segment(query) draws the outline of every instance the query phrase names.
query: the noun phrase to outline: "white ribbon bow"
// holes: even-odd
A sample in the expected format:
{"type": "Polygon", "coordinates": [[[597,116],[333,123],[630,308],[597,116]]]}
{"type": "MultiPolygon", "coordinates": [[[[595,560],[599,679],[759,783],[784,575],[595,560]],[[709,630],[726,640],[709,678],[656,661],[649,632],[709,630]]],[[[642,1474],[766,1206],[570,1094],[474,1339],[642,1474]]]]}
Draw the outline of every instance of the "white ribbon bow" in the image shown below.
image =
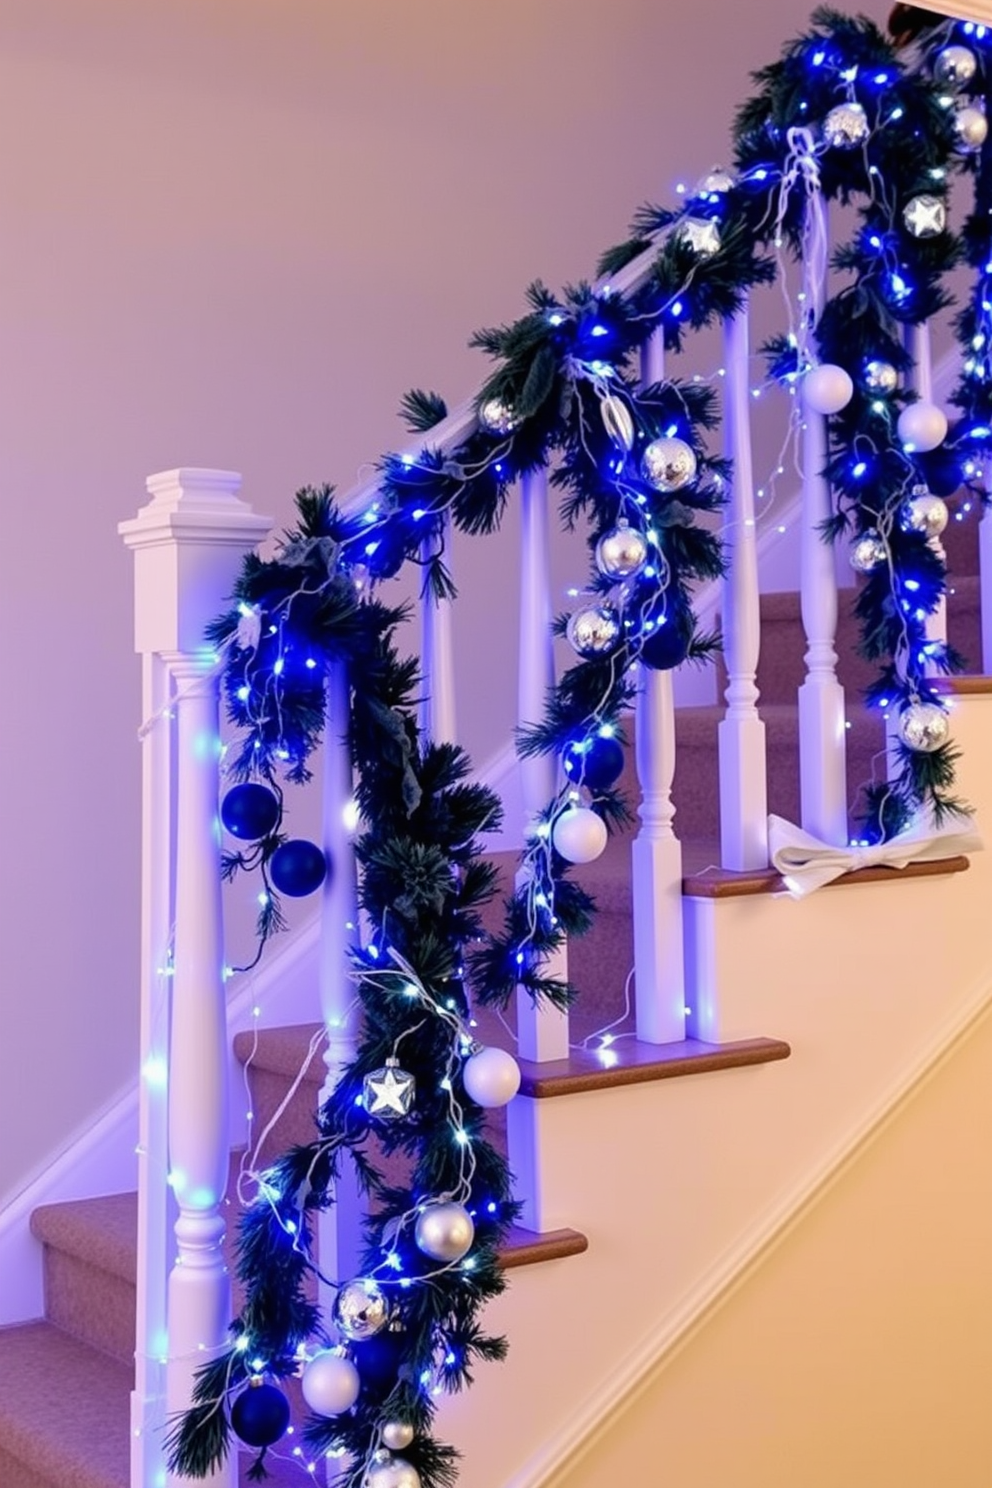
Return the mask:
{"type": "Polygon", "coordinates": [[[825,843],[778,816],[770,815],[768,819],[771,864],[781,874],[786,887],[793,897],[802,897],[847,873],[863,868],[879,866],[901,869],[913,862],[940,860],[981,850],[984,845],[969,813],[956,813],[943,825],[938,827],[928,820],[920,820],[889,841],[871,846],[836,847],[825,843]]]}

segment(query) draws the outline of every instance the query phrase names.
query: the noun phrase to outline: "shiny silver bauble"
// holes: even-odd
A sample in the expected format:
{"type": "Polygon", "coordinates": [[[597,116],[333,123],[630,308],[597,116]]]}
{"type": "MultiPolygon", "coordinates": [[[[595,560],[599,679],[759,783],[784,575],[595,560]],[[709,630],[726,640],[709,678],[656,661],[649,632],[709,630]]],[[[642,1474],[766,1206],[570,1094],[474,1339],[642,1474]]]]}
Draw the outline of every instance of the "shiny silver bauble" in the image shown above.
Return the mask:
{"type": "Polygon", "coordinates": [[[939,705],[931,703],[913,703],[900,714],[897,726],[898,736],[908,748],[916,752],[929,753],[941,748],[948,740],[950,730],[948,715],[939,705]]]}
{"type": "Polygon", "coordinates": [[[595,561],[601,574],[610,579],[619,580],[630,578],[640,573],[647,563],[649,552],[647,540],[641,531],[622,521],[616,527],[602,536],[596,546],[595,561]]]}
{"type": "Polygon", "coordinates": [[[859,147],[869,138],[870,128],[865,110],[861,104],[854,101],[850,101],[837,105],[829,111],[823,122],[822,131],[823,140],[827,147],[847,150],[859,147]]]}
{"type": "Polygon", "coordinates": [[[332,1319],[340,1333],[349,1341],[358,1342],[367,1340],[375,1336],[388,1325],[391,1310],[387,1298],[375,1281],[365,1278],[358,1278],[343,1284],[337,1292],[332,1309],[332,1319]]]}
{"type": "Polygon", "coordinates": [[[632,448],[634,441],[634,423],[629,407],[623,399],[616,395],[610,394],[603,398],[600,405],[601,416],[608,435],[614,442],[628,452],[632,448]]]}
{"type": "Polygon", "coordinates": [[[416,1221],[415,1230],[415,1240],[419,1249],[430,1258],[445,1263],[452,1263],[461,1259],[471,1248],[474,1238],[474,1224],[466,1208],[457,1202],[449,1201],[439,1201],[423,1205],[416,1221]]]}
{"type": "Polygon", "coordinates": [[[642,455],[641,466],[645,480],[659,493],[672,493],[690,485],[697,475],[697,460],[691,446],[679,438],[667,436],[655,439],[647,445],[642,455]]]}
{"type": "Polygon", "coordinates": [[[962,103],[955,108],[953,120],[956,140],[956,147],[959,153],[970,154],[980,150],[988,135],[988,121],[984,110],[974,102],[962,103]]]}
{"type": "Polygon", "coordinates": [[[566,629],[567,638],[578,655],[587,658],[608,653],[616,647],[621,635],[621,624],[616,610],[606,604],[588,607],[575,612],[569,619],[566,629]]]}
{"type": "Polygon", "coordinates": [[[865,365],[863,381],[865,389],[870,393],[886,395],[890,394],[898,388],[898,373],[896,369],[891,363],[878,359],[872,359],[865,365]]]}
{"type": "Polygon", "coordinates": [[[967,47],[960,45],[950,45],[943,48],[936,56],[933,66],[934,78],[951,89],[959,89],[971,82],[977,72],[977,59],[975,53],[967,47]]]}
{"type": "Polygon", "coordinates": [[[504,437],[512,433],[518,426],[519,421],[509,404],[498,398],[491,398],[481,405],[478,416],[480,427],[489,434],[504,437]]]}
{"type": "Polygon", "coordinates": [[[850,562],[855,571],[862,573],[868,573],[886,561],[887,555],[886,545],[878,533],[871,531],[860,536],[853,542],[850,553],[850,562]]]}
{"type": "Polygon", "coordinates": [[[903,510],[902,522],[905,530],[919,532],[929,539],[936,539],[944,532],[949,520],[949,511],[943,499],[924,489],[910,497],[903,510]]]}
{"type": "Polygon", "coordinates": [[[402,1458],[394,1457],[391,1453],[379,1450],[375,1453],[363,1479],[363,1488],[421,1488],[421,1478],[414,1465],[402,1458]]]}
{"type": "Polygon", "coordinates": [[[414,1426],[402,1421],[392,1420],[384,1423],[381,1429],[381,1437],[385,1447],[395,1451],[402,1451],[413,1443],[415,1436],[414,1426]]]}

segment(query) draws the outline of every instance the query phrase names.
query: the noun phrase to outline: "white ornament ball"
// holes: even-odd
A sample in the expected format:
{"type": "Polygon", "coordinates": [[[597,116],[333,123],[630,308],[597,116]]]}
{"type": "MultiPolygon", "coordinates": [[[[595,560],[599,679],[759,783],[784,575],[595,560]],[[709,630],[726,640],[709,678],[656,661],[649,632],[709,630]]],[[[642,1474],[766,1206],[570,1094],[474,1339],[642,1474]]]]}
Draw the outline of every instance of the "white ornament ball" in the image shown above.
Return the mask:
{"type": "Polygon", "coordinates": [[[694,452],[689,444],[677,437],[665,436],[653,440],[645,447],[641,462],[642,472],[647,482],[660,493],[672,493],[685,487],[695,479],[697,471],[697,460],[694,452]]]}
{"type": "Polygon", "coordinates": [[[966,86],[974,77],[977,70],[977,60],[975,54],[969,48],[959,45],[949,45],[939,52],[934,63],[934,75],[937,80],[951,88],[956,89],[966,86]]]}
{"type": "Polygon", "coordinates": [[[947,420],[942,410],[934,404],[924,401],[917,401],[907,406],[898,417],[897,429],[900,440],[907,451],[927,452],[935,449],[943,442],[948,430],[947,420]]]}
{"type": "Polygon", "coordinates": [[[894,365],[883,360],[877,359],[872,359],[865,364],[864,375],[864,386],[868,392],[887,395],[895,391],[898,386],[898,373],[894,365]]]}
{"type": "Polygon", "coordinates": [[[475,1103],[483,1108],[492,1109],[507,1105],[518,1092],[521,1081],[521,1070],[513,1056],[507,1051],[495,1046],[487,1046],[470,1055],[463,1067],[463,1080],[466,1092],[475,1103]]]}
{"type": "Polygon", "coordinates": [[[375,1454],[372,1462],[365,1475],[363,1488],[421,1488],[421,1478],[415,1467],[405,1459],[394,1457],[389,1453],[380,1451],[375,1454]]]}
{"type": "Polygon", "coordinates": [[[415,1240],[418,1247],[425,1255],[440,1262],[451,1263],[460,1260],[471,1248],[474,1238],[474,1225],[471,1217],[463,1205],[455,1202],[439,1201],[425,1205],[419,1213],[415,1227],[415,1240]]]}
{"type": "Polygon", "coordinates": [[[596,545],[595,560],[600,573],[609,578],[619,580],[635,576],[645,567],[648,557],[648,546],[646,538],[640,530],[631,526],[622,520],[616,528],[604,534],[596,545]]]}
{"type": "Polygon", "coordinates": [[[842,149],[853,149],[863,144],[868,138],[870,129],[866,113],[862,105],[853,101],[839,104],[830,110],[824,119],[822,129],[824,141],[828,147],[842,149]]]}
{"type": "Polygon", "coordinates": [[[954,125],[956,137],[956,147],[960,154],[977,152],[985,142],[988,132],[988,121],[983,109],[972,103],[958,105],[954,114],[954,125]]]}
{"type": "Polygon", "coordinates": [[[806,373],[803,384],[803,395],[806,407],[817,414],[828,415],[838,413],[850,403],[854,393],[853,381],[845,369],[834,364],[823,364],[812,368],[806,373]]]}
{"type": "Polygon", "coordinates": [[[862,535],[853,542],[850,553],[851,566],[858,572],[865,573],[870,572],[886,560],[887,552],[885,543],[877,532],[872,531],[862,535]]]}
{"type": "Polygon", "coordinates": [[[482,404],[478,414],[480,426],[487,432],[499,436],[507,436],[517,428],[519,421],[510,406],[500,398],[492,398],[482,404]]]}
{"type": "Polygon", "coordinates": [[[301,1388],[305,1401],[316,1414],[330,1417],[341,1414],[352,1408],[358,1399],[361,1386],[360,1376],[354,1364],[344,1355],[334,1350],[325,1350],[316,1354],[305,1366],[301,1381],[301,1388]]]}
{"type": "Polygon", "coordinates": [[[607,653],[615,647],[621,636],[620,620],[616,611],[608,605],[600,605],[576,611],[569,619],[566,629],[567,638],[577,654],[583,657],[590,657],[607,653]]]}
{"type": "Polygon", "coordinates": [[[569,807],[556,819],[552,832],[552,843],[557,852],[568,861],[577,864],[589,863],[599,857],[605,849],[608,841],[608,832],[605,822],[597,813],[586,807],[569,807]]]}
{"type": "Polygon", "coordinates": [[[949,735],[949,722],[947,714],[939,705],[931,703],[915,703],[906,708],[900,715],[897,726],[900,739],[912,751],[925,753],[934,752],[945,744],[949,735]]]}
{"type": "Polygon", "coordinates": [[[906,529],[922,533],[928,540],[937,538],[944,532],[949,520],[949,511],[943,499],[925,490],[918,494],[914,494],[906,504],[903,517],[903,524],[906,529]]]}
{"type": "Polygon", "coordinates": [[[617,395],[609,394],[603,398],[600,407],[601,416],[608,435],[617,444],[628,451],[633,447],[635,433],[633,419],[627,403],[617,395]]]}
{"type": "Polygon", "coordinates": [[[413,1426],[406,1422],[391,1420],[383,1424],[381,1431],[382,1440],[386,1447],[397,1451],[401,1451],[413,1444],[415,1433],[413,1426]]]}

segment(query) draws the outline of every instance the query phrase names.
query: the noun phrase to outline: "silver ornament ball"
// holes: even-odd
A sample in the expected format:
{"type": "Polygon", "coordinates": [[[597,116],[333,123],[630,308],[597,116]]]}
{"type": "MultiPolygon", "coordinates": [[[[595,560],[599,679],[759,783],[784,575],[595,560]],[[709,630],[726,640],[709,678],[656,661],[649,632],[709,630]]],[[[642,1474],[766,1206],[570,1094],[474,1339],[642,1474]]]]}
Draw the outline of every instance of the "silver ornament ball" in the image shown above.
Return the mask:
{"type": "Polygon", "coordinates": [[[949,735],[949,722],[947,714],[939,705],[931,703],[915,703],[904,709],[899,718],[897,727],[899,737],[908,748],[916,752],[927,753],[934,752],[945,744],[949,735]]]}
{"type": "Polygon", "coordinates": [[[695,188],[694,195],[700,197],[722,195],[730,191],[736,185],[735,178],[728,171],[721,167],[715,167],[701,179],[695,188]]]}
{"type": "Polygon", "coordinates": [[[897,434],[908,452],[928,452],[934,450],[942,443],[948,432],[947,418],[938,406],[923,400],[918,400],[902,410],[897,421],[897,434]]]}
{"type": "Polygon", "coordinates": [[[700,259],[707,259],[719,252],[721,245],[721,237],[719,224],[713,220],[691,216],[682,221],[678,229],[679,240],[687,245],[700,259]]]}
{"type": "Polygon", "coordinates": [[[599,857],[605,849],[608,841],[608,830],[604,821],[596,812],[587,807],[570,806],[556,818],[552,832],[552,843],[557,852],[567,861],[577,864],[589,863],[599,857]]]}
{"type": "Polygon", "coordinates": [[[494,1109],[507,1105],[518,1092],[522,1077],[520,1067],[513,1055],[497,1046],[475,1047],[463,1067],[463,1081],[466,1092],[477,1105],[487,1109],[494,1109]]]}
{"type": "Polygon", "coordinates": [[[621,521],[616,527],[602,536],[596,546],[595,560],[600,573],[609,578],[618,580],[633,577],[645,567],[648,557],[648,546],[646,538],[638,529],[632,527],[626,522],[621,521]]]}
{"type": "Polygon", "coordinates": [[[912,197],[903,208],[902,217],[905,228],[914,238],[923,239],[939,235],[946,229],[946,205],[942,198],[926,193],[912,197]]]}
{"type": "Polygon", "coordinates": [[[933,66],[934,76],[937,81],[953,89],[958,89],[967,85],[975,76],[977,69],[977,58],[969,48],[961,45],[950,45],[945,47],[938,53],[933,66]]]}
{"type": "Polygon", "coordinates": [[[413,1443],[415,1436],[414,1426],[402,1421],[392,1420],[384,1423],[381,1430],[382,1440],[386,1447],[398,1451],[402,1451],[413,1443]]]}
{"type": "Polygon", "coordinates": [[[959,153],[966,154],[976,152],[982,147],[988,134],[988,121],[984,110],[974,102],[961,104],[954,109],[954,124],[956,139],[956,147],[959,153]]]}
{"type": "Polygon", "coordinates": [[[898,373],[896,369],[891,363],[877,359],[872,359],[865,365],[863,381],[865,389],[872,393],[887,395],[895,391],[898,385],[898,373]]]}
{"type": "Polygon", "coordinates": [[[837,105],[829,111],[823,122],[822,131],[824,141],[829,148],[844,149],[853,149],[863,144],[868,138],[870,131],[868,120],[863,106],[859,103],[852,101],[837,105]]]}
{"type": "Polygon", "coordinates": [[[667,436],[655,439],[648,444],[643,452],[641,466],[645,480],[659,493],[672,493],[690,485],[697,475],[697,459],[690,445],[677,437],[667,436]]]}
{"type": "Polygon", "coordinates": [[[803,395],[806,406],[813,412],[827,416],[839,412],[851,401],[854,391],[853,381],[847,371],[839,365],[825,363],[808,369],[803,382],[803,395]]]}
{"type": "Polygon", "coordinates": [[[603,398],[600,406],[601,416],[608,435],[614,442],[627,451],[631,450],[634,440],[634,425],[632,416],[626,402],[617,395],[611,394],[603,398]]]}
{"type": "Polygon", "coordinates": [[[913,494],[905,506],[903,514],[903,525],[906,530],[919,532],[929,539],[936,539],[942,534],[948,524],[949,512],[946,504],[943,499],[932,494],[925,489],[913,494]]]}
{"type": "Polygon", "coordinates": [[[887,552],[885,544],[877,532],[872,531],[862,535],[853,542],[850,553],[850,561],[852,568],[861,573],[868,573],[886,561],[887,552]]]}
{"type": "Polygon", "coordinates": [[[619,616],[611,606],[599,605],[577,611],[570,617],[566,629],[567,638],[578,655],[585,657],[606,654],[615,647],[620,637],[621,631],[619,616]]]}
{"type": "Polygon", "coordinates": [[[482,404],[478,414],[480,426],[488,433],[499,436],[507,436],[517,428],[519,421],[510,406],[503,399],[491,398],[482,404]]]}
{"type": "Polygon", "coordinates": [[[421,1488],[421,1478],[416,1468],[404,1458],[393,1457],[390,1453],[376,1452],[364,1478],[364,1488],[421,1488]]]}
{"type": "Polygon", "coordinates": [[[420,1210],[415,1227],[415,1240],[418,1247],[425,1255],[440,1262],[451,1263],[460,1260],[471,1248],[474,1238],[474,1225],[471,1217],[463,1205],[450,1201],[438,1201],[427,1204],[420,1210]]]}
{"type": "Polygon", "coordinates": [[[383,1330],[389,1321],[390,1307],[386,1297],[375,1281],[363,1277],[346,1282],[339,1288],[332,1307],[332,1319],[341,1334],[350,1341],[357,1342],[368,1340],[383,1330]]]}
{"type": "Polygon", "coordinates": [[[323,1350],[314,1355],[304,1368],[301,1380],[301,1389],[306,1403],[317,1415],[334,1416],[349,1410],[357,1401],[361,1387],[360,1377],[354,1363],[338,1350],[323,1350]]]}

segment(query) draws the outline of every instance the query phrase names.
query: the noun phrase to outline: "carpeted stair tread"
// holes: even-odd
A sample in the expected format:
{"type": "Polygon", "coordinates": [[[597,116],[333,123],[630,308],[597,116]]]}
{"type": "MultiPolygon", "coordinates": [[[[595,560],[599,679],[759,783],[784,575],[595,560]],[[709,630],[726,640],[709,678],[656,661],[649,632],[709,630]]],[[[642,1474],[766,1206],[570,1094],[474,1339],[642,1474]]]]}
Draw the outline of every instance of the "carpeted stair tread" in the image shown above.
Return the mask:
{"type": "Polygon", "coordinates": [[[33,1212],[30,1223],[32,1234],[44,1243],[85,1261],[92,1266],[134,1284],[136,1273],[137,1218],[134,1194],[125,1193],[84,1200],[69,1201],[42,1206],[33,1212]]]}
{"type": "MultiPolygon", "coordinates": [[[[8,1460],[25,1463],[26,1475],[57,1488],[127,1488],[129,1467],[129,1401],[133,1380],[131,1368],[84,1344],[44,1321],[0,1330],[0,1376],[5,1384],[0,1396],[0,1448],[8,1460]]],[[[20,1488],[19,1480],[11,1479],[3,1488],[20,1488]]]]}

